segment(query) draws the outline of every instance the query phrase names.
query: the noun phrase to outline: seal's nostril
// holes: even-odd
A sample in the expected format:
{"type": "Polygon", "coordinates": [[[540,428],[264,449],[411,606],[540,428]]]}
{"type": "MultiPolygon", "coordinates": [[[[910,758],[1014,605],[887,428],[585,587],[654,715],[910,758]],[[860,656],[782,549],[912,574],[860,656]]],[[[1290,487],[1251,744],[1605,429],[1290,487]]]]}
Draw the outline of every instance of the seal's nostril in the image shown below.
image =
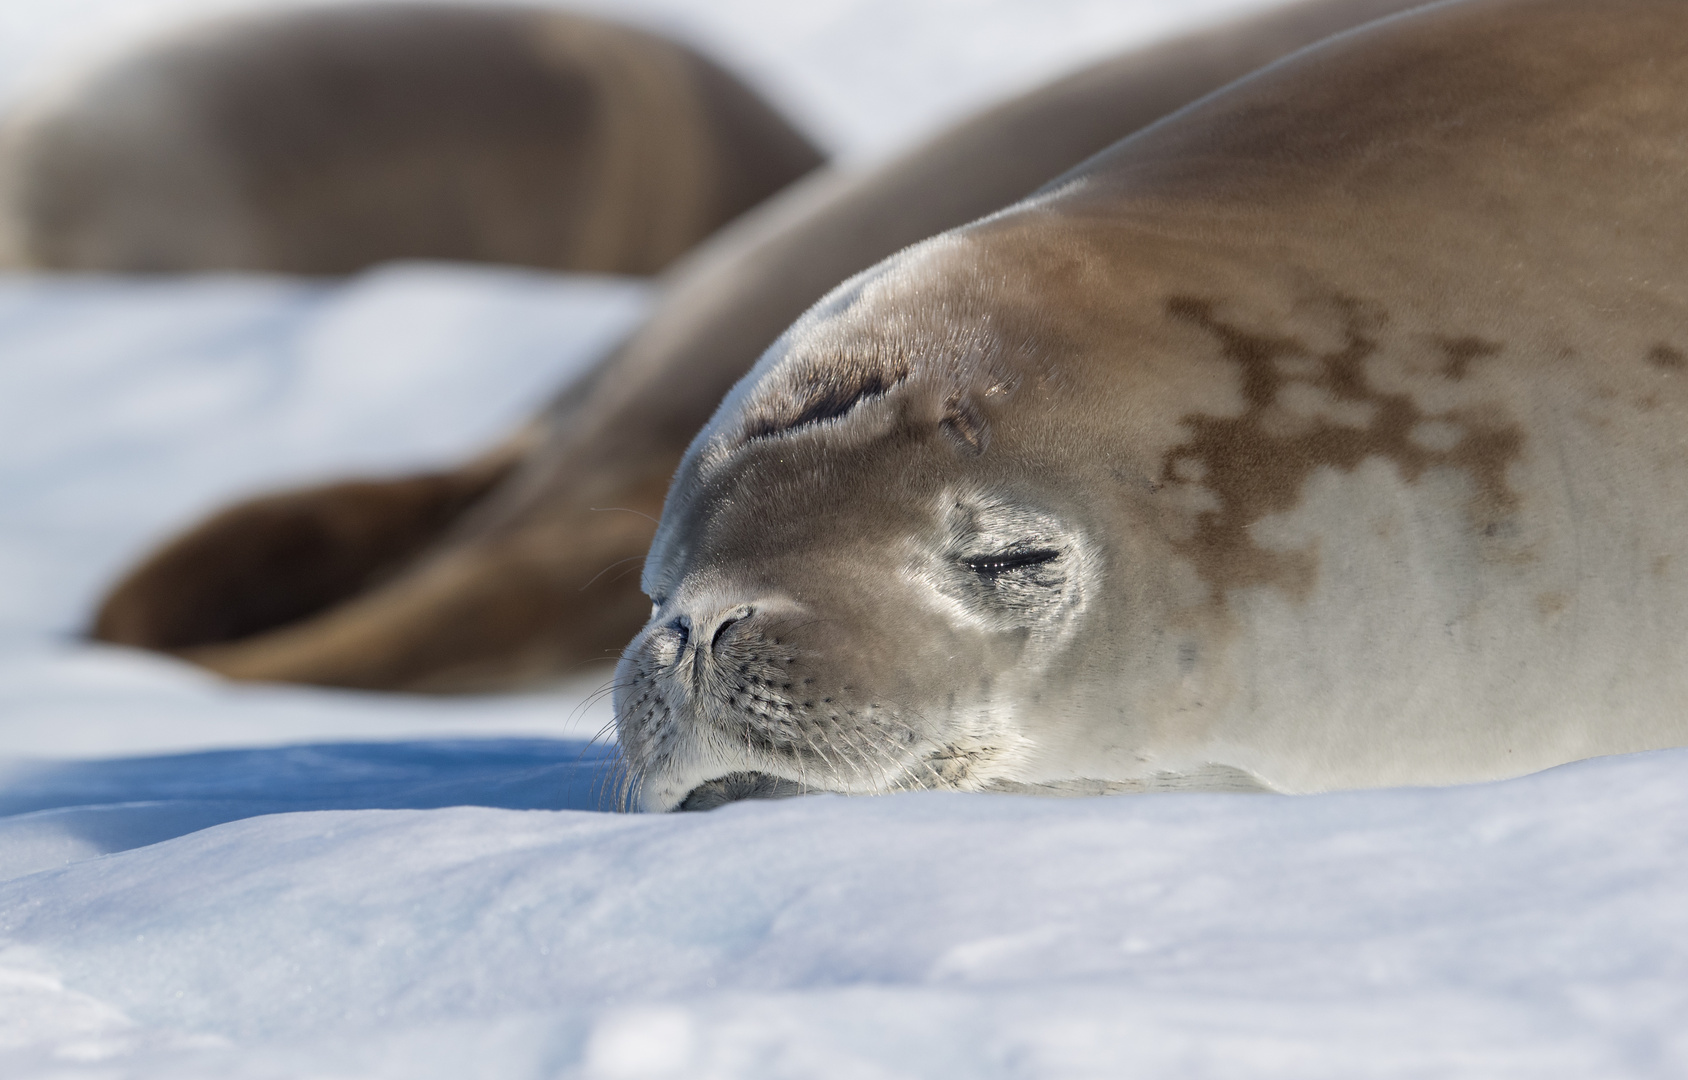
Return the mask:
{"type": "Polygon", "coordinates": [[[679,646],[683,648],[690,641],[691,631],[691,620],[686,616],[682,615],[677,617],[668,624],[668,628],[675,632],[679,639],[679,646]]]}
{"type": "Polygon", "coordinates": [[[746,604],[724,614],[715,629],[711,637],[710,646],[711,650],[717,648],[725,631],[731,626],[754,613],[754,609],[746,604]]]}

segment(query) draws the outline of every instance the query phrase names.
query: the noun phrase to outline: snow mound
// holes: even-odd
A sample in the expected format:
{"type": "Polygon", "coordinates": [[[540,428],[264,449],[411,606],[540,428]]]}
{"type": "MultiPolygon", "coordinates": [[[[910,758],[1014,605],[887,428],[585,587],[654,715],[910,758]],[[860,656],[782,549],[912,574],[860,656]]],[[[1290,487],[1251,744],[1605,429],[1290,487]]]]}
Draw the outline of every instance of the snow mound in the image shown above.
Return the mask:
{"type": "Polygon", "coordinates": [[[1285,1076],[1676,1076],[1688,1068],[1688,905],[1688,819],[1680,811],[1688,751],[1589,762],[1498,785],[1305,797],[1168,795],[1070,801],[926,793],[871,799],[812,798],[665,817],[488,809],[287,813],[244,820],[0,884],[0,987],[15,1014],[52,1017],[36,1037],[12,1022],[0,1060],[5,1075],[172,1077],[306,1075],[393,1077],[1285,1076]]]}

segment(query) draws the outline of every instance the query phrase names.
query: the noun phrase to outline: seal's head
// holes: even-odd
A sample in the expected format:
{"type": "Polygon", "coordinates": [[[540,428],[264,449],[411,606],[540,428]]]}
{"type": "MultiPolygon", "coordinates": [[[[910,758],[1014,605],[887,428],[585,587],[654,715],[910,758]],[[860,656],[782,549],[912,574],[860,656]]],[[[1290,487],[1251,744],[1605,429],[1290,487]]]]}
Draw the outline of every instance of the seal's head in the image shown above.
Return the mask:
{"type": "MultiPolygon", "coordinates": [[[[1098,601],[1103,591],[1132,592],[1118,562],[1134,556],[1114,518],[1155,485],[1146,477],[1125,476],[1126,498],[1096,499],[1097,473],[1122,468],[1086,429],[1110,411],[1080,370],[1057,360],[1085,350],[1069,301],[1058,321],[1047,304],[1085,267],[1082,252],[1046,257],[1023,247],[1009,259],[975,227],[925,243],[840,287],[774,345],[693,443],[671,489],[643,582],[654,604],[650,621],[624,654],[617,679],[616,722],[642,807],[668,809],[808,791],[867,793],[918,787],[1015,788],[1083,777],[1062,752],[1095,713],[1093,667],[1124,631],[1098,601]]],[[[1154,598],[1136,594],[1115,599],[1140,610],[1154,598]]],[[[1142,641],[1138,658],[1164,653],[1155,641],[1142,641]]],[[[1113,661],[1112,677],[1134,661],[1113,661]]]]}

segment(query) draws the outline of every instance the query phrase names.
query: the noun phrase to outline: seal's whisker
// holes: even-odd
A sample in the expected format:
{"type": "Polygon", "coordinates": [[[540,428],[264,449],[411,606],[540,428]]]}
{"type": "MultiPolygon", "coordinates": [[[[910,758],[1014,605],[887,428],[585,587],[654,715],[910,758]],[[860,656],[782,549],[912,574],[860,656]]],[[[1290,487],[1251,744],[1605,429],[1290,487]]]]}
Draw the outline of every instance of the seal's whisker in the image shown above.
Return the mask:
{"type": "Polygon", "coordinates": [[[864,772],[864,759],[871,755],[871,746],[864,746],[854,733],[843,732],[843,751],[840,755],[857,781],[872,784],[872,770],[864,772]]]}
{"type": "Polygon", "coordinates": [[[816,740],[814,732],[808,732],[804,740],[812,752],[824,762],[830,775],[840,780],[844,779],[842,771],[826,752],[824,740],[816,740]]]}
{"type": "Polygon", "coordinates": [[[606,573],[615,568],[631,562],[644,560],[645,554],[640,554],[616,560],[603,567],[576,591],[583,592],[596,582],[606,573]]]}
{"type": "Polygon", "coordinates": [[[889,740],[882,732],[878,732],[857,725],[840,729],[840,735],[851,752],[848,758],[857,777],[865,781],[866,785],[875,792],[887,791],[887,779],[893,759],[889,740]]]}
{"type": "MultiPolygon", "coordinates": [[[[631,508],[619,506],[615,507],[588,507],[591,512],[621,512],[632,513],[649,521],[655,525],[660,525],[660,521],[648,514],[631,508]]],[[[640,558],[645,557],[641,554],[640,558]]]]}
{"type": "Polygon", "coordinates": [[[632,689],[638,685],[637,679],[629,680],[624,682],[613,679],[607,683],[590,692],[570,710],[569,721],[573,721],[590,708],[602,701],[604,697],[614,694],[617,690],[632,689]]]}

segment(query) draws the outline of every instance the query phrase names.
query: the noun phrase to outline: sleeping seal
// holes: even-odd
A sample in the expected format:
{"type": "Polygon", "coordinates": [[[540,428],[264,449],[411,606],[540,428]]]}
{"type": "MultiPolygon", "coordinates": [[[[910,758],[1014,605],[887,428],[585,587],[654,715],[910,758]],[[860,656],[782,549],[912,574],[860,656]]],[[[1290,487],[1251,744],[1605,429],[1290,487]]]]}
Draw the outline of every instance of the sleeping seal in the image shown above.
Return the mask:
{"type": "Polygon", "coordinates": [[[727,221],[822,163],[819,152],[745,85],[707,58],[662,37],[575,14],[516,6],[403,3],[334,6],[225,18],[193,27],[109,60],[19,108],[0,139],[0,237],[8,265],[45,269],[139,271],[261,270],[311,274],[342,274],[382,260],[410,257],[481,260],[606,273],[652,274],[727,221]]]}
{"type": "Polygon", "coordinates": [[[789,791],[1260,789],[1287,792],[1491,780],[1586,757],[1688,743],[1688,124],[1688,12],[1675,0],[1464,0],[1394,17],[1317,45],[1153,126],[1010,209],[912,248],[833,291],[765,354],[687,450],[643,573],[654,611],[618,668],[616,723],[644,807],[658,810],[789,791]]]}
{"type": "Polygon", "coordinates": [[[392,481],[360,480],[261,497],[227,509],[162,547],[116,585],[99,610],[94,635],[112,642],[168,650],[231,677],[412,690],[488,689],[555,677],[591,660],[613,661],[646,618],[637,576],[666,489],[686,446],[723,396],[790,322],[840,281],[909,244],[1002,207],[1132,131],[1305,44],[1418,0],[1306,0],[1123,53],[998,106],[873,169],[818,173],[746,215],[669,272],[661,301],[649,321],[599,367],[506,444],[453,471],[392,481]]]}

